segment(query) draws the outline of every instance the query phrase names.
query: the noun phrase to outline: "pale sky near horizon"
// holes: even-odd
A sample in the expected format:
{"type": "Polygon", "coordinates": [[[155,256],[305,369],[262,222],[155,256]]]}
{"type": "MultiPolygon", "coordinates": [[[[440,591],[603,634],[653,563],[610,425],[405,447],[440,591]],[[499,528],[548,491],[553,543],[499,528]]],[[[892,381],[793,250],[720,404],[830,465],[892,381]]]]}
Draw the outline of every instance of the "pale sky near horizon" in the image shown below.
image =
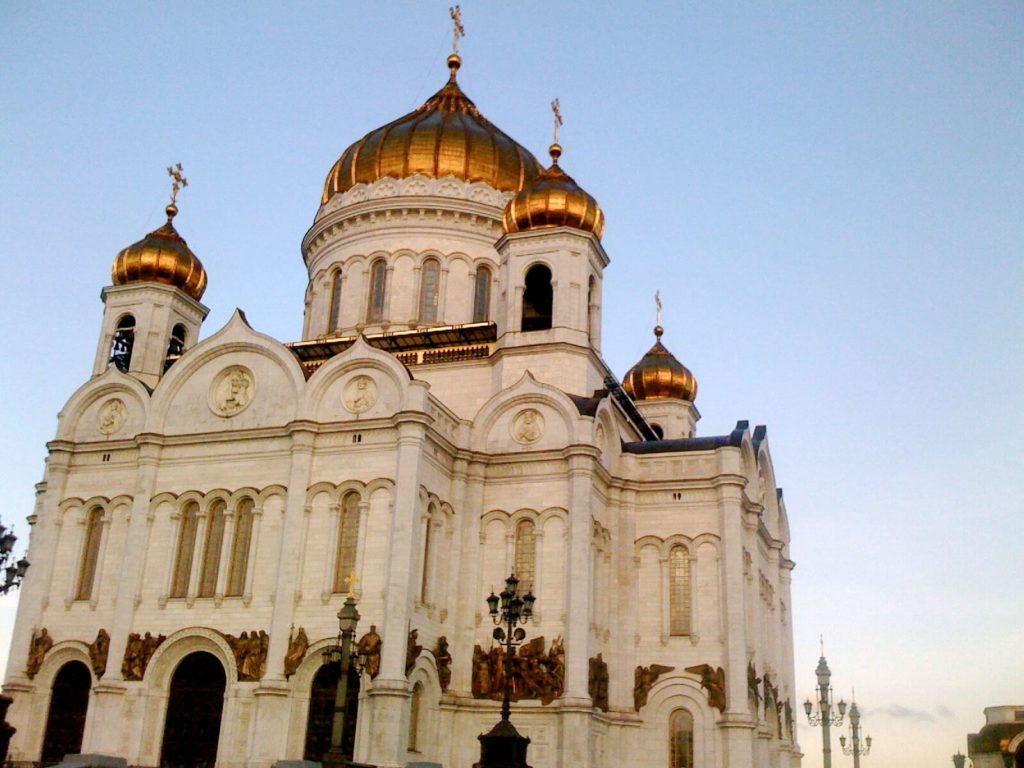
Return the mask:
{"type": "MultiPolygon", "coordinates": [[[[463,0],[462,87],[489,119],[544,160],[551,137],[550,100],[559,97],[565,117],[562,166],[599,200],[607,216],[603,352],[620,377],[652,344],[655,289],[665,300],[665,345],[698,376],[702,435],[728,433],[739,418],[766,425],[792,529],[794,639],[798,698],[812,695],[821,633],[838,697],[855,690],[874,748],[864,765],[927,768],[944,765],[983,724],[984,706],[1024,703],[1024,564],[1023,352],[1024,311],[1024,4],[1007,2],[723,3],[485,3],[463,0]]],[[[91,372],[102,311],[98,296],[117,251],[161,224],[169,187],[165,166],[181,160],[189,179],[175,223],[210,273],[204,337],[220,328],[238,305],[254,327],[286,342],[300,338],[305,278],[299,244],[317,209],[323,178],[342,151],[362,134],[415,108],[444,83],[451,35],[447,1],[399,3],[204,3],[0,4],[0,302],[0,344],[7,362],[0,383],[2,518],[25,542],[34,493],[61,406],[91,372]]],[[[798,734],[808,768],[821,766],[820,732],[802,724],[798,734]]],[[[0,599],[0,663],[5,659],[16,597],[0,599]]]]}

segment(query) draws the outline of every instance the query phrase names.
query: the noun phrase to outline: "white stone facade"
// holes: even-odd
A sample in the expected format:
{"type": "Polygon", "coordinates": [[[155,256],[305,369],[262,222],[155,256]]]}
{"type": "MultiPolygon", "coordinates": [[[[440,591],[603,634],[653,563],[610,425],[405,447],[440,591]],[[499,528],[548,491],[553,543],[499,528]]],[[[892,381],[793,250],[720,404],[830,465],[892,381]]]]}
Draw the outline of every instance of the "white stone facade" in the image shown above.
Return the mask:
{"type": "Polygon", "coordinates": [[[416,759],[469,768],[479,755],[478,739],[498,718],[498,701],[473,697],[474,646],[490,647],[492,626],[484,599],[516,566],[519,523],[531,521],[536,614],[527,638],[564,639],[564,690],[549,703],[525,699],[513,705],[513,723],[532,740],[528,759],[534,768],[606,768],[631,764],[670,766],[670,720],[679,709],[692,716],[694,767],[798,766],[800,756],[783,704],[794,705],[788,523],[762,427],[715,438],[693,437],[697,413],[691,402],[653,408],[676,440],[653,441],[641,414],[608,392],[600,345],[600,289],[609,260],[595,236],[564,227],[502,236],[500,216],[508,196],[479,183],[413,177],[358,186],[325,205],[302,245],[311,280],[305,303],[305,350],[340,338],[338,349],[307,365],[298,351],[251,328],[239,312],[222,329],[196,344],[205,309],[170,287],[110,287],[96,373],[63,408],[34,511],[29,557],[4,690],[14,697],[12,759],[30,761],[40,757],[55,675],[71,659],[90,664],[89,646],[101,628],[110,634],[108,661],[102,677],[92,676],[81,751],[126,757],[130,765],[159,766],[170,682],[176,666],[194,650],[208,651],[223,663],[227,680],[216,764],[258,767],[303,756],[311,686],[324,648],[337,636],[341,508],[357,494],[358,526],[353,540],[360,635],[375,624],[383,640],[380,675],[362,678],[355,760],[396,768],[416,759]],[[101,365],[116,318],[128,299],[157,314],[169,306],[189,323],[186,351],[164,374],[159,363],[167,335],[137,336],[133,354],[146,362],[145,376],[101,365]],[[493,330],[467,354],[468,343],[392,353],[383,335],[473,323],[477,271],[491,270],[486,316],[493,330]],[[525,273],[539,262],[552,270],[552,328],[521,331],[525,273]],[[245,680],[225,635],[264,631],[270,640],[261,679],[245,680]],[[130,633],[165,635],[138,681],[121,672],[130,633]],[[428,322],[420,318],[424,261],[438,261],[437,314],[428,322]],[[593,706],[588,661],[600,654],[608,666],[608,710],[593,706]],[[726,703],[715,709],[694,665],[723,669],[726,703]],[[194,501],[198,508],[190,574],[180,574],[182,526],[194,501]],[[370,318],[370,267],[382,259],[387,273],[382,315],[370,318]],[[777,687],[778,711],[747,694],[750,667],[777,687]],[[290,637],[301,626],[311,644],[293,676],[284,674],[290,637]],[[43,627],[54,641],[33,677],[26,668],[29,645],[43,627]],[[634,693],[637,667],[672,667],[658,677],[638,710],[634,693]],[[434,648],[445,635],[452,658],[448,691],[442,691],[434,648]],[[407,637],[412,628],[424,650],[406,673],[407,637]],[[411,693],[418,686],[415,751],[410,750],[411,693]],[[248,529],[248,559],[237,563],[233,542],[248,529]],[[82,588],[84,558],[98,563],[89,591],[82,588]],[[336,310],[333,273],[341,270],[341,297],[336,310]],[[205,563],[212,556],[220,565],[207,582],[205,563]],[[675,559],[689,564],[684,585],[675,559]]]}

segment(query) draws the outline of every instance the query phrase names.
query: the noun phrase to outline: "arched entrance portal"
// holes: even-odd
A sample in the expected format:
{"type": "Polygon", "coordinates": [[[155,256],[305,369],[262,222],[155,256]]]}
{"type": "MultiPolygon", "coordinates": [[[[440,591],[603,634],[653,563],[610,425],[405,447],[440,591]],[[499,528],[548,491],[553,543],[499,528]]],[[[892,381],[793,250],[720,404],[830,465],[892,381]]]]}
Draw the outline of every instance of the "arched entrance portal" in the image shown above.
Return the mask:
{"type": "Polygon", "coordinates": [[[60,762],[66,754],[78,754],[81,748],[92,680],[90,671],[81,661],[70,661],[62,666],[54,679],[41,756],[41,762],[45,765],[52,765],[60,762]]]}
{"type": "Polygon", "coordinates": [[[161,768],[212,768],[216,761],[226,683],[225,671],[220,661],[209,652],[195,652],[185,657],[179,664],[172,677],[160,761],[161,768]]]}
{"type": "MultiPolygon", "coordinates": [[[[330,748],[335,699],[339,674],[339,664],[329,664],[320,667],[315,676],[311,687],[304,756],[305,760],[320,761],[330,748]]],[[[353,665],[349,671],[346,701],[345,726],[342,743],[344,753],[349,759],[353,758],[356,723],[358,711],[360,678],[353,665]]]]}

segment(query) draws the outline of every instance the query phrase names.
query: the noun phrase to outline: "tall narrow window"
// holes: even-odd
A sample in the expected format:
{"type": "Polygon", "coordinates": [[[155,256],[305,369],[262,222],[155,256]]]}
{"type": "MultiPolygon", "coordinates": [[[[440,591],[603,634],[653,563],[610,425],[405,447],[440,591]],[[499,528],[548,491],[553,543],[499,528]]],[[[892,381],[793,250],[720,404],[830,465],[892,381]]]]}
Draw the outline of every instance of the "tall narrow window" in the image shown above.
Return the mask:
{"type": "Polygon", "coordinates": [[[168,345],[164,368],[165,372],[169,369],[172,364],[177,361],[183,353],[185,344],[186,334],[186,330],[184,325],[179,323],[173,327],[168,345]]]}
{"type": "Polygon", "coordinates": [[[693,717],[687,710],[680,709],[672,712],[670,719],[670,763],[669,768],[694,768],[694,754],[693,717]]]}
{"type": "Polygon", "coordinates": [[[425,535],[423,561],[420,599],[422,603],[428,603],[431,597],[430,590],[431,583],[432,561],[434,554],[434,549],[436,548],[434,528],[435,528],[434,521],[436,513],[435,505],[431,504],[428,510],[425,535]]]}
{"type": "Polygon", "coordinates": [[[103,523],[103,510],[99,507],[95,507],[89,512],[86,524],[78,586],[76,593],[76,599],[81,600],[91,599],[98,563],[103,523]]]}
{"type": "Polygon", "coordinates": [[[133,315],[127,314],[119,319],[113,336],[109,363],[115,366],[121,371],[127,373],[130,367],[134,343],[135,327],[135,321],[133,315]]]}
{"type": "Polygon", "coordinates": [[[492,276],[491,270],[488,267],[482,266],[477,269],[474,286],[473,322],[485,322],[490,319],[490,295],[492,276]]]}
{"type": "Polygon", "coordinates": [[[243,499],[237,504],[234,537],[232,544],[230,567],[226,594],[230,596],[241,596],[244,592],[249,559],[253,524],[254,504],[251,499],[243,499]]]}
{"type": "Polygon", "coordinates": [[[329,333],[340,329],[341,323],[342,274],[340,269],[333,273],[333,276],[331,281],[330,308],[328,328],[329,333]]]}
{"type": "Polygon", "coordinates": [[[587,300],[588,314],[587,321],[588,339],[593,345],[596,335],[596,282],[594,276],[591,275],[588,282],[588,296],[587,300]]]}
{"type": "Polygon", "coordinates": [[[551,270],[543,264],[536,264],[530,268],[526,274],[523,301],[521,331],[534,331],[552,328],[553,293],[551,282],[551,270]]]}
{"type": "Polygon", "coordinates": [[[343,497],[340,513],[338,533],[334,587],[334,592],[339,593],[347,592],[350,588],[350,578],[355,569],[360,510],[359,506],[360,498],[358,493],[350,492],[343,497]]]}
{"type": "Polygon", "coordinates": [[[189,502],[182,511],[179,531],[176,561],[170,597],[183,597],[187,596],[191,574],[191,567],[197,530],[198,518],[198,504],[194,502],[189,502]]]}
{"type": "Polygon", "coordinates": [[[207,530],[203,555],[203,562],[198,597],[211,597],[215,595],[218,577],[225,524],[226,502],[218,500],[211,505],[207,522],[207,530]]]}
{"type": "Polygon", "coordinates": [[[536,571],[536,531],[535,524],[532,520],[524,519],[517,524],[515,531],[515,546],[514,571],[521,584],[521,591],[533,591],[536,571]]]}
{"type": "Polygon", "coordinates": [[[438,312],[440,273],[440,265],[436,259],[428,259],[422,264],[421,275],[421,284],[418,319],[422,322],[427,323],[437,322],[438,312]]]}
{"type": "Polygon", "coordinates": [[[669,564],[670,635],[690,635],[690,571],[689,554],[683,546],[677,545],[672,547],[669,556],[669,564]]]}
{"type": "Polygon", "coordinates": [[[421,683],[416,683],[413,689],[410,701],[410,714],[409,729],[408,750],[414,752],[420,752],[420,725],[423,691],[423,687],[421,683]]]}
{"type": "Polygon", "coordinates": [[[370,272],[370,282],[369,301],[367,315],[367,321],[372,323],[384,320],[384,314],[386,291],[386,263],[382,258],[373,263],[370,272]]]}

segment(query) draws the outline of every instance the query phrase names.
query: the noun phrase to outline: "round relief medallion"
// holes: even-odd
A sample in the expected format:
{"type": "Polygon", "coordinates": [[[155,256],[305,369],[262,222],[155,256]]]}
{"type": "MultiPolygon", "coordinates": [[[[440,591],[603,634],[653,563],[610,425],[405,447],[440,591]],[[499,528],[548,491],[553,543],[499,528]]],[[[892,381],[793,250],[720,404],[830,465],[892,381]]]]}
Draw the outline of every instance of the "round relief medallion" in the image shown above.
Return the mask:
{"type": "Polygon", "coordinates": [[[511,425],[511,434],[516,441],[523,444],[532,444],[539,440],[544,432],[544,419],[541,413],[535,409],[530,408],[519,411],[513,419],[511,425]]]}
{"type": "Polygon", "coordinates": [[[345,409],[354,414],[362,413],[370,409],[375,403],[377,399],[377,387],[373,379],[365,375],[360,375],[351,379],[344,388],[343,401],[345,409]]]}
{"type": "Polygon", "coordinates": [[[250,403],[254,395],[254,381],[252,373],[247,368],[240,366],[231,366],[220,373],[215,379],[211,388],[210,397],[210,406],[215,414],[225,417],[231,417],[243,411],[250,403]]]}
{"type": "Polygon", "coordinates": [[[97,425],[98,430],[101,434],[108,435],[118,432],[124,424],[127,414],[127,408],[122,400],[114,398],[103,404],[99,411],[97,425]]]}

